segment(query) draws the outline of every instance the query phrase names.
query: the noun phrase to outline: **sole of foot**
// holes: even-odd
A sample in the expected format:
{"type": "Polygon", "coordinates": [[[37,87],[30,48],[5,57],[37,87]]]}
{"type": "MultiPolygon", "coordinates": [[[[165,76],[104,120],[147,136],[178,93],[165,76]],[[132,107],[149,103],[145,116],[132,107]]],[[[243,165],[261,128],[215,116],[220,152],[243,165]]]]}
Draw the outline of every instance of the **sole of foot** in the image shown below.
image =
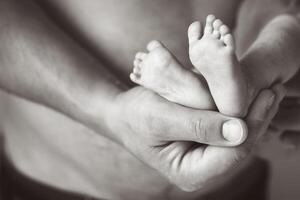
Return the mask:
{"type": "Polygon", "coordinates": [[[220,112],[227,115],[240,117],[245,115],[247,111],[247,85],[240,65],[235,53],[235,48],[234,39],[230,32],[228,27],[219,19],[212,15],[206,17],[206,22],[203,32],[202,30],[200,22],[195,22],[191,24],[188,30],[189,46],[189,53],[190,59],[195,68],[203,75],[207,82],[215,102],[220,112]]]}
{"type": "Polygon", "coordinates": [[[134,82],[157,93],[168,100],[185,106],[200,109],[216,109],[215,105],[208,90],[206,82],[197,74],[184,68],[177,60],[173,54],[161,43],[157,41],[151,41],[147,46],[148,53],[140,52],[137,53],[134,60],[134,66],[133,71],[130,75],[130,79],[134,82]]]}

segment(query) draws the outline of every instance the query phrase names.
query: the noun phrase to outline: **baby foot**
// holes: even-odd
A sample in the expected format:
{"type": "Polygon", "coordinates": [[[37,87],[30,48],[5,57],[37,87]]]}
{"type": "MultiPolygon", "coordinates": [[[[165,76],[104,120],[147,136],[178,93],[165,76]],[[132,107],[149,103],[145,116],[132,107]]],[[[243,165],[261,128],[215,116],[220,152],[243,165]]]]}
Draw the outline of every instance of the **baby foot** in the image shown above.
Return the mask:
{"type": "Polygon", "coordinates": [[[233,36],[229,32],[229,28],[220,21],[222,20],[216,19],[214,15],[209,15],[206,20],[206,24],[204,29],[204,33],[202,37],[201,26],[200,22],[195,22],[191,24],[188,31],[189,43],[189,53],[190,59],[195,68],[203,75],[207,82],[215,102],[220,112],[227,115],[236,116],[244,116],[247,110],[247,86],[243,76],[242,70],[236,56],[233,36]]]}
{"type": "Polygon", "coordinates": [[[182,67],[172,54],[158,41],[152,41],[147,46],[149,53],[143,53],[141,52],[137,53],[134,62],[134,67],[133,72],[129,75],[132,81],[144,87],[152,90],[170,101],[189,107],[201,109],[214,109],[216,108],[209,92],[206,84],[200,76],[182,67]]]}

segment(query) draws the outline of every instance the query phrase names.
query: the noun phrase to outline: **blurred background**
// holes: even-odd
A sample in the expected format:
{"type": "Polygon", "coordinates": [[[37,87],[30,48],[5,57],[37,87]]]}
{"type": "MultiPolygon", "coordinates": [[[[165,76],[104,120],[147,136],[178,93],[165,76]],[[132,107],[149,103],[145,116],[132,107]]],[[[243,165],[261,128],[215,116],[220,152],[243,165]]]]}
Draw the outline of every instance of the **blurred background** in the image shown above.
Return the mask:
{"type": "Polygon", "coordinates": [[[268,141],[263,143],[260,147],[259,154],[270,162],[271,172],[271,176],[269,188],[270,196],[270,200],[295,200],[300,199],[300,151],[296,147],[291,145],[287,147],[280,142],[278,137],[273,137],[268,141]]]}

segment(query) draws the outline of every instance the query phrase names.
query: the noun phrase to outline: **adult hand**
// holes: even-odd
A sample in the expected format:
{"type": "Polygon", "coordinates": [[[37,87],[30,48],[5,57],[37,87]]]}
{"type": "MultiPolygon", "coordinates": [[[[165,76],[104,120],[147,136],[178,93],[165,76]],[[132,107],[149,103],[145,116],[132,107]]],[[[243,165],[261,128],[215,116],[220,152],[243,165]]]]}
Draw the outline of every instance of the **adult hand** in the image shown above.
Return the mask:
{"type": "Polygon", "coordinates": [[[281,87],[277,87],[273,90],[276,94],[275,102],[272,106],[274,93],[268,90],[261,93],[253,105],[250,113],[247,118],[247,123],[249,123],[250,136],[246,142],[241,146],[229,148],[228,146],[233,146],[241,144],[245,140],[247,130],[243,121],[238,119],[228,117],[216,112],[190,109],[170,102],[150,91],[141,87],[137,87],[120,95],[117,99],[111,116],[109,120],[111,132],[119,138],[119,142],[135,156],[157,170],[180,188],[187,191],[194,191],[200,189],[205,184],[216,179],[234,166],[247,155],[255,141],[259,133],[263,133],[266,129],[282,97],[281,87]]]}
{"type": "Polygon", "coordinates": [[[287,93],[287,97],[285,98],[280,106],[279,112],[278,113],[274,119],[272,125],[278,132],[282,133],[280,137],[283,143],[290,145],[288,146],[299,147],[300,145],[300,75],[299,71],[297,75],[286,84],[287,93]]]}

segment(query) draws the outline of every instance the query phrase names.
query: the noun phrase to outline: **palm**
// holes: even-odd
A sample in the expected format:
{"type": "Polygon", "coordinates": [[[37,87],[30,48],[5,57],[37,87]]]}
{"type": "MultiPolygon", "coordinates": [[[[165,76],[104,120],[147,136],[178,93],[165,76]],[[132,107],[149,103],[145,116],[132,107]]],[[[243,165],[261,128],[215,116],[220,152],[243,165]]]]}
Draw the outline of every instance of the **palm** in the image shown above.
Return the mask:
{"type": "Polygon", "coordinates": [[[156,150],[151,152],[156,152],[154,156],[161,162],[165,163],[164,167],[158,169],[164,174],[168,174],[168,178],[173,181],[177,185],[182,185],[183,189],[193,191],[197,189],[209,181],[216,180],[220,174],[222,175],[237,163],[245,153],[244,148],[240,147],[236,148],[224,147],[209,146],[191,142],[174,142],[162,147],[156,147],[155,146],[156,150]]]}
{"type": "Polygon", "coordinates": [[[241,161],[249,152],[258,136],[266,131],[268,125],[267,121],[271,119],[263,120],[256,120],[250,113],[246,119],[249,130],[249,135],[247,140],[242,145],[235,147],[222,147],[207,145],[186,141],[168,143],[164,145],[152,147],[150,156],[152,156],[154,163],[164,163],[164,165],[157,168],[157,166],[152,166],[168,177],[175,184],[188,191],[194,191],[201,188],[205,184],[216,181],[221,176],[222,176],[241,161]]]}

